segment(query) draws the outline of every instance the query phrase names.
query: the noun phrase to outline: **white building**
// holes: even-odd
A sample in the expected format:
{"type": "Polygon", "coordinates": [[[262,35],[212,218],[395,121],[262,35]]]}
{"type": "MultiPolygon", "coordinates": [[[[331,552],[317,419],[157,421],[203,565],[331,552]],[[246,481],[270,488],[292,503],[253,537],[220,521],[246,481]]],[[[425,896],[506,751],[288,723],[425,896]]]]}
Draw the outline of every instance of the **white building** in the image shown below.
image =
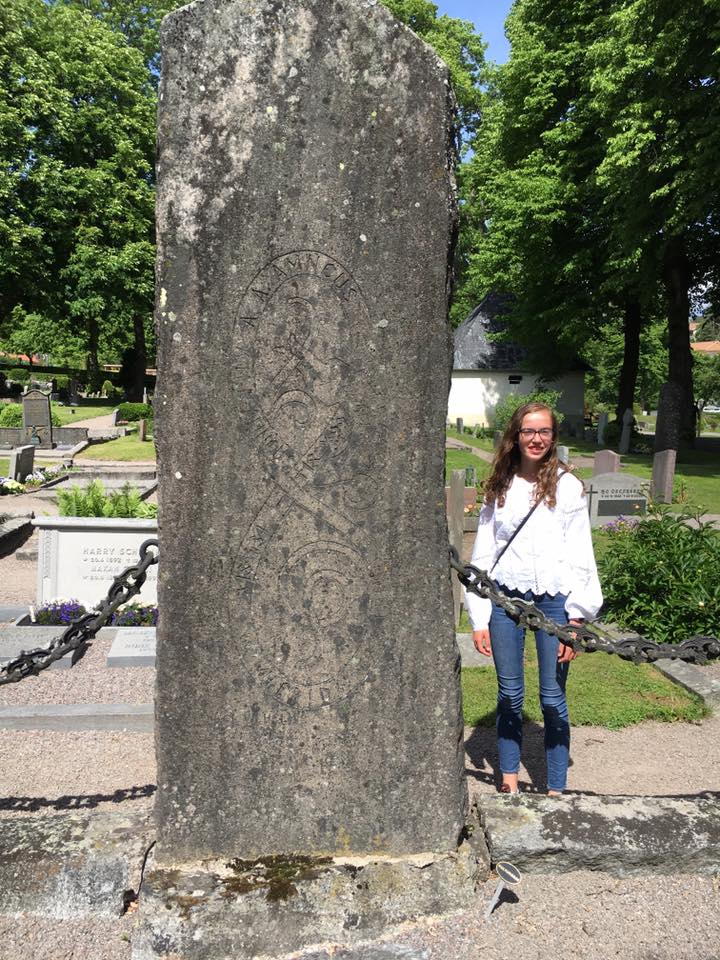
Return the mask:
{"type": "Polygon", "coordinates": [[[574,368],[554,381],[540,381],[540,376],[528,370],[527,352],[524,348],[509,342],[495,342],[488,335],[503,332],[503,306],[507,299],[495,294],[489,294],[456,330],[454,337],[454,360],[448,407],[448,420],[453,423],[460,416],[466,425],[490,425],[493,412],[498,401],[508,394],[528,394],[536,389],[555,390],[562,392],[557,408],[565,415],[563,426],[570,428],[570,432],[582,431],[584,420],[584,378],[586,367],[581,361],[577,361],[574,368]]]}

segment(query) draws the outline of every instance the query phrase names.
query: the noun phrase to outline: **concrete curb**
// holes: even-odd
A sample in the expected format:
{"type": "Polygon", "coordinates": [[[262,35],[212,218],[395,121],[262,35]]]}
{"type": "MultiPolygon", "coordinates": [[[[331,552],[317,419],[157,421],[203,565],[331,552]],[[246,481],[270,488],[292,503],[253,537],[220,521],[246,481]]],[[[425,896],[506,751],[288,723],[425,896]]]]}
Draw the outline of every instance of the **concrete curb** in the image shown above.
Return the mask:
{"type": "Polygon", "coordinates": [[[17,549],[32,533],[32,526],[30,516],[25,517],[11,517],[0,525],[0,556],[5,556],[17,549]]]}
{"type": "Polygon", "coordinates": [[[664,676],[683,687],[690,692],[702,697],[709,708],[716,710],[720,708],[720,679],[709,676],[703,668],[693,664],[678,660],[669,660],[667,661],[658,661],[653,664],[664,676]]]}
{"type": "Polygon", "coordinates": [[[113,730],[139,732],[152,732],[154,728],[154,704],[72,704],[70,705],[56,705],[0,707],[0,729],[23,730],[79,731],[84,730],[113,730]]]}
{"type": "Polygon", "coordinates": [[[128,814],[98,811],[91,813],[66,813],[40,817],[21,817],[4,820],[0,837],[0,915],[13,915],[20,912],[61,919],[97,916],[118,917],[137,892],[147,851],[153,840],[153,828],[148,812],[128,814]]]}
{"type": "Polygon", "coordinates": [[[507,859],[523,871],[531,873],[555,873],[573,870],[599,870],[613,875],[686,873],[712,875],[720,869],[720,798],[708,795],[678,798],[668,797],[566,796],[555,798],[524,795],[512,796],[498,795],[480,797],[478,806],[493,864],[507,859]]]}

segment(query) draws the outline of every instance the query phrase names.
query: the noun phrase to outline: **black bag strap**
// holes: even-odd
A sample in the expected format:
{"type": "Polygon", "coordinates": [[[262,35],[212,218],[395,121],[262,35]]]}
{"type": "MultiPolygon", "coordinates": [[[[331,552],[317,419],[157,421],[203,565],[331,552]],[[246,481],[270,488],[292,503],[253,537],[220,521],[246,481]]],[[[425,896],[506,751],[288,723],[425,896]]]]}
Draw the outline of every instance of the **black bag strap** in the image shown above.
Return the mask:
{"type": "Polygon", "coordinates": [[[497,556],[489,572],[492,573],[492,572],[497,564],[528,520],[539,504],[539,500],[532,505],[530,509],[513,532],[511,536],[497,556]]]}
{"type": "MultiPolygon", "coordinates": [[[[539,505],[540,501],[538,500],[532,505],[530,509],[513,532],[511,536],[503,548],[497,556],[489,572],[492,573],[495,567],[520,531],[529,519],[534,511],[539,505]]],[[[564,469],[560,471],[560,476],[562,476],[569,471],[564,469]]]]}

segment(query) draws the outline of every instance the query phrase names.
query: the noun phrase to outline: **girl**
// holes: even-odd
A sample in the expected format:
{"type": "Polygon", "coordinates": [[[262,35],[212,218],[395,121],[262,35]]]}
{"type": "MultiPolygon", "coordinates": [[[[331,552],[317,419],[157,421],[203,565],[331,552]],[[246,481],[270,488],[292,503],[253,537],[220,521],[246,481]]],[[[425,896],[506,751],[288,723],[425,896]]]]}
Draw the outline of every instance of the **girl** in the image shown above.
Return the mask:
{"type": "MultiPolygon", "coordinates": [[[[593,552],[587,506],[582,483],[557,459],[557,420],[549,406],[532,402],[516,409],[501,441],[485,491],[471,563],[491,573],[497,585],[506,595],[533,601],[547,616],[559,623],[577,624],[596,616],[603,601],[593,552]]],[[[517,793],[522,735],[524,629],[492,601],[467,592],[466,606],[473,628],[473,643],[480,653],[494,658],[498,679],[497,722],[498,747],[503,793],[517,793]]],[[[558,796],[566,788],[570,733],[565,691],[569,663],[575,656],[573,649],[541,629],[535,632],[540,678],[540,696],[544,725],[548,794],[558,796]]]]}

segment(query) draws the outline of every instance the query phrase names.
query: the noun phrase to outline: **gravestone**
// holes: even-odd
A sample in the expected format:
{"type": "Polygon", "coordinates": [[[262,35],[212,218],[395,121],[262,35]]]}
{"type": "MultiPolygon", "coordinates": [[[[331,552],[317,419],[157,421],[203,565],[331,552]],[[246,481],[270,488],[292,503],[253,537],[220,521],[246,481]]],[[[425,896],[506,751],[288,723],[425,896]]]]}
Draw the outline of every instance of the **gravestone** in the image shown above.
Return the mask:
{"type": "Polygon", "coordinates": [[[10,479],[23,483],[26,477],[33,472],[34,462],[35,445],[31,444],[13,449],[10,455],[9,468],[9,475],[10,479]]]}
{"type": "Polygon", "coordinates": [[[566,464],[568,464],[570,460],[570,456],[569,449],[566,445],[557,445],[557,456],[559,460],[566,464]]]}
{"type": "Polygon", "coordinates": [[[133,667],[154,666],[156,661],[156,627],[117,627],[106,660],[107,667],[133,667]]]}
{"type": "MultiPolygon", "coordinates": [[[[406,897],[395,919],[473,898],[457,844],[466,816],[461,717],[442,480],[450,341],[447,314],[447,266],[454,220],[448,72],[429,47],[370,0],[208,1],[173,12],[164,22],[159,127],[158,206],[159,241],[157,410],[162,498],[160,607],[172,613],[159,621],[156,700],[158,778],[156,867],[146,880],[144,956],[161,949],[155,933],[175,920],[173,890],[196,882],[190,872],[182,882],[172,868],[177,862],[298,856],[331,858],[303,888],[323,897],[312,905],[303,896],[288,904],[239,895],[216,904],[236,917],[213,928],[215,954],[239,956],[300,948],[309,938],[360,937],[386,923],[396,895],[406,897]],[[337,858],[382,859],[383,895],[372,910],[357,910],[358,885],[337,858]],[[428,865],[425,881],[407,868],[414,855],[428,865]]],[[[162,948],[189,957],[212,955],[181,920],[162,948]]]]}
{"type": "Polygon", "coordinates": [[[648,482],[632,475],[615,473],[592,476],[587,494],[591,527],[601,526],[614,521],[621,517],[628,519],[644,516],[647,511],[648,493],[648,482]]]}
{"type": "Polygon", "coordinates": [[[608,413],[603,411],[598,415],[597,434],[597,441],[598,445],[603,445],[605,442],[605,431],[607,427],[609,418],[608,413]]]}
{"type": "Polygon", "coordinates": [[[463,434],[464,424],[463,418],[458,417],[456,420],[456,429],[459,434],[463,434]]]}
{"type": "MultiPolygon", "coordinates": [[[[0,663],[4,663],[17,657],[22,652],[48,646],[52,640],[61,635],[66,627],[61,625],[52,627],[35,625],[18,627],[5,627],[0,634],[0,663]]],[[[53,663],[50,668],[54,670],[63,669],[69,669],[72,665],[72,651],[53,663]]]]}
{"type": "Polygon", "coordinates": [[[147,441],[147,421],[144,419],[140,419],[138,423],[138,439],[141,441],[147,441]]]}
{"type": "Polygon", "coordinates": [[[661,386],[655,435],[654,449],[655,453],[667,450],[678,450],[680,445],[680,433],[682,402],[682,391],[676,382],[666,382],[661,386]]]}
{"type": "Polygon", "coordinates": [[[50,401],[49,394],[34,389],[26,392],[22,397],[23,437],[25,444],[31,444],[39,448],[46,449],[53,447],[53,440],[50,401]]]}
{"type": "Polygon", "coordinates": [[[620,471],[621,463],[621,459],[619,455],[611,450],[601,450],[595,454],[593,466],[593,476],[610,473],[616,473],[620,471]]]}
{"type": "MultiPolygon", "coordinates": [[[[156,536],[157,522],[151,519],[40,516],[33,520],[33,526],[39,529],[37,584],[37,600],[40,605],[61,598],[75,598],[90,609],[105,597],[115,577],[126,568],[137,563],[139,559],[139,548],[144,541],[156,536]]],[[[157,567],[153,565],[149,568],[141,599],[143,603],[154,603],[156,599],[157,567]]]]}
{"type": "Polygon", "coordinates": [[[650,491],[653,498],[659,502],[672,503],[674,477],[677,453],[676,449],[665,449],[655,453],[653,457],[652,479],[650,491]]]}
{"type": "Polygon", "coordinates": [[[630,446],[634,416],[631,408],[627,408],[623,413],[622,424],[622,428],[618,450],[619,454],[626,454],[630,451],[630,446]]]}

